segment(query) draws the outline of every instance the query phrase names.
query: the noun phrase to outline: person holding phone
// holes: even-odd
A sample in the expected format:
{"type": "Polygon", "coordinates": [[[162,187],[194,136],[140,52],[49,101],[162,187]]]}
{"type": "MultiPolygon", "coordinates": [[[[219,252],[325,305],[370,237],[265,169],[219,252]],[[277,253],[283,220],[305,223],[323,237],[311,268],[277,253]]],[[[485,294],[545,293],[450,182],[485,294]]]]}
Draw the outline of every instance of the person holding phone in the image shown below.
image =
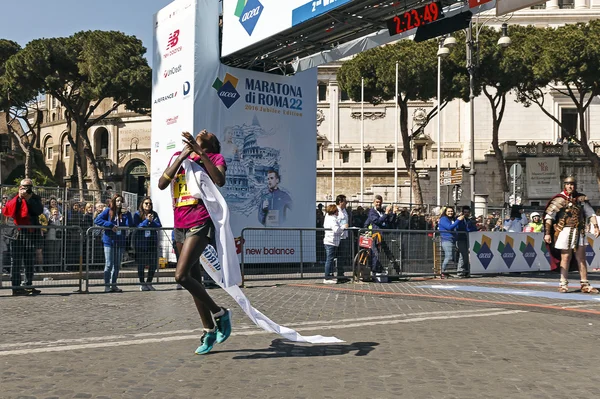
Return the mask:
{"type": "Polygon", "coordinates": [[[121,195],[117,194],[110,200],[110,206],[97,216],[94,222],[95,225],[105,227],[104,233],[102,239],[104,247],[105,261],[104,277],[105,287],[105,292],[123,292],[117,285],[117,281],[120,268],[127,241],[127,231],[118,227],[133,227],[133,221],[130,212],[124,209],[124,200],[121,195]]]}
{"type": "Polygon", "coordinates": [[[133,242],[135,250],[135,258],[138,270],[138,276],[140,284],[140,291],[156,291],[152,284],[153,279],[158,263],[158,232],[154,230],[146,230],[146,228],[158,228],[162,227],[159,216],[153,209],[152,199],[148,196],[143,198],[138,210],[134,215],[133,220],[135,226],[143,229],[135,232],[133,242]],[[146,282],[144,279],[144,270],[147,265],[148,269],[148,274],[146,282]]]}
{"type": "Polygon", "coordinates": [[[11,253],[13,262],[11,270],[12,292],[13,296],[39,295],[41,291],[33,287],[34,268],[35,260],[36,246],[41,238],[41,228],[18,228],[18,226],[40,226],[39,217],[43,212],[44,208],[40,196],[33,192],[33,181],[28,178],[21,180],[19,187],[18,193],[15,197],[8,201],[2,209],[2,214],[7,217],[12,218],[17,228],[17,236],[12,244],[11,253]],[[21,288],[21,270],[25,269],[25,286],[29,288],[21,288]]]}

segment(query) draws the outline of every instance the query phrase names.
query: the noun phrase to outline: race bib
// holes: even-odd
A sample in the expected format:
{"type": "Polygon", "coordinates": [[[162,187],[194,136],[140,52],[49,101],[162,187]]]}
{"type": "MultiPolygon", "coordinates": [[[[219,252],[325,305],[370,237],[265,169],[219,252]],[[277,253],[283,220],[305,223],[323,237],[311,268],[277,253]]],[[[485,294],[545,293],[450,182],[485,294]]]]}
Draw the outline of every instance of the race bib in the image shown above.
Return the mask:
{"type": "Polygon", "coordinates": [[[186,206],[195,205],[199,203],[199,199],[195,198],[191,196],[188,190],[185,178],[185,174],[178,174],[173,181],[173,192],[175,203],[175,207],[179,207],[186,206]]]}

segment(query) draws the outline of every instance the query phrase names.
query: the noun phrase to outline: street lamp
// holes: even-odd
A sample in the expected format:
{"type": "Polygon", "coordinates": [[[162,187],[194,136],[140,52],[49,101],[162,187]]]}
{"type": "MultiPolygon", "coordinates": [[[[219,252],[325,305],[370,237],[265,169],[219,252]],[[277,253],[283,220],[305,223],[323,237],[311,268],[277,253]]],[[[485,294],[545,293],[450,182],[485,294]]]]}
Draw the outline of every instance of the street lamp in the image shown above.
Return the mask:
{"type": "Polygon", "coordinates": [[[452,36],[448,36],[446,37],[440,37],[439,43],[439,47],[437,52],[438,62],[437,85],[437,139],[436,137],[437,145],[437,189],[436,206],[441,206],[441,60],[450,54],[450,49],[456,45],[456,39],[452,36]]]}
{"type": "Polygon", "coordinates": [[[479,65],[474,59],[474,53],[477,51],[479,43],[479,35],[483,27],[490,21],[498,22],[502,22],[502,35],[498,42],[498,46],[505,48],[511,44],[511,40],[508,36],[508,27],[507,22],[512,18],[513,14],[509,14],[499,18],[494,16],[490,17],[480,24],[478,14],[475,24],[475,39],[473,39],[473,27],[474,23],[472,19],[469,23],[469,27],[466,32],[467,52],[467,69],[469,74],[470,104],[469,110],[470,132],[470,169],[469,173],[470,181],[470,204],[472,209],[474,209],[475,201],[475,151],[474,147],[475,139],[475,133],[474,122],[475,118],[474,113],[475,86],[474,81],[475,72],[479,65]]]}

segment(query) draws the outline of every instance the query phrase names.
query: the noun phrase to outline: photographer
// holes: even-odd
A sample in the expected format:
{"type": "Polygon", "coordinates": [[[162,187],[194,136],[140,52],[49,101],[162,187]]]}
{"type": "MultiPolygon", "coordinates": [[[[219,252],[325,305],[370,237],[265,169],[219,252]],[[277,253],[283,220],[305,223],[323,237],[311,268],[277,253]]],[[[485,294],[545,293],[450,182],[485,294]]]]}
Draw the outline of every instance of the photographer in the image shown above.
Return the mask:
{"type": "MultiPolygon", "coordinates": [[[[21,288],[21,268],[24,267],[26,280],[24,284],[30,288],[33,284],[34,266],[36,247],[37,243],[41,238],[41,229],[18,228],[16,238],[12,245],[12,250],[11,250],[13,261],[11,277],[13,289],[13,296],[36,295],[42,292],[34,288],[25,289],[21,288]]],[[[16,226],[39,225],[39,215],[43,213],[43,205],[39,196],[33,192],[33,183],[31,179],[26,178],[21,181],[19,186],[18,195],[11,199],[2,210],[4,216],[12,218],[16,226]]]]}

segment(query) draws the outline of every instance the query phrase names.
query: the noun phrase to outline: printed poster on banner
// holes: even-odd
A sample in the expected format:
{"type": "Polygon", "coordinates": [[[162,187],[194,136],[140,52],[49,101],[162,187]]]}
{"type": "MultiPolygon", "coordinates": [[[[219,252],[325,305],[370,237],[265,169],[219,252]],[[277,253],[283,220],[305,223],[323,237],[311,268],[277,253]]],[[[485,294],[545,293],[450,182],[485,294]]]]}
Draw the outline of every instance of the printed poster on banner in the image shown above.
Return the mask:
{"type": "Polygon", "coordinates": [[[227,56],[235,52],[309,20],[355,0],[227,0],[223,0],[223,23],[222,56],[227,56]]]}
{"type": "MultiPolygon", "coordinates": [[[[490,232],[474,232],[469,234],[470,248],[470,262],[472,274],[485,274],[538,271],[550,271],[550,256],[543,238],[543,233],[512,233],[490,232]]],[[[591,235],[586,235],[586,259],[589,271],[600,267],[600,259],[597,255],[600,250],[600,239],[596,239],[591,235]]]]}
{"type": "MultiPolygon", "coordinates": [[[[314,204],[316,181],[314,148],[316,144],[316,72],[312,71],[291,77],[285,77],[223,67],[220,75],[212,82],[213,98],[218,99],[217,105],[223,113],[219,136],[222,146],[221,151],[228,165],[226,185],[221,190],[229,206],[233,233],[239,238],[243,228],[312,228],[314,224],[314,204]]],[[[272,230],[250,230],[244,234],[244,263],[261,263],[315,261],[315,235],[307,232],[301,237],[298,231],[272,230]],[[302,251],[299,244],[304,240],[302,251]]]]}
{"type": "Polygon", "coordinates": [[[561,191],[560,174],[559,157],[534,157],[530,158],[526,158],[526,181],[528,197],[532,198],[549,199],[553,194],[561,191]]]}
{"type": "Polygon", "coordinates": [[[157,183],[174,153],[182,148],[181,131],[190,131],[195,135],[203,129],[215,134],[221,143],[220,151],[227,163],[226,184],[220,189],[229,206],[232,231],[240,245],[243,228],[273,229],[250,232],[244,236],[244,263],[315,262],[315,232],[305,232],[301,238],[297,231],[276,229],[314,228],[314,199],[316,195],[316,101],[317,73],[316,69],[289,77],[231,68],[220,64],[218,53],[218,29],[211,29],[213,21],[201,11],[186,9],[185,1],[177,1],[157,14],[155,37],[155,58],[153,97],[157,102],[153,104],[152,197],[165,227],[173,224],[172,203],[169,190],[158,191],[157,183]]]}

